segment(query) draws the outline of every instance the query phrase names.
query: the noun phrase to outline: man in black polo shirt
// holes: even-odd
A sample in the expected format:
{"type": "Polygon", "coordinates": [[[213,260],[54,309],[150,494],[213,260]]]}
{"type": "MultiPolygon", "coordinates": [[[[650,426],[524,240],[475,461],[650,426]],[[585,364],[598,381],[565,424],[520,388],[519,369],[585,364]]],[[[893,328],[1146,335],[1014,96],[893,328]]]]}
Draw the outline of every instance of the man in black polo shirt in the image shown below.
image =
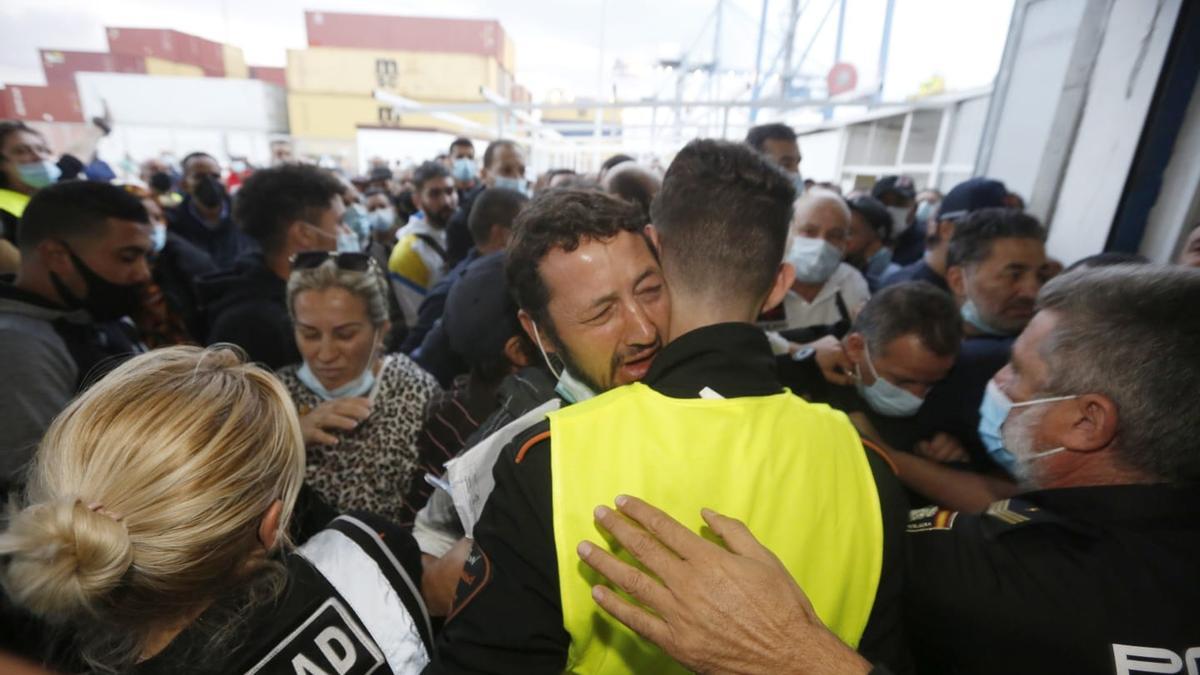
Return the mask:
{"type": "Polygon", "coordinates": [[[845,413],[862,413],[885,442],[893,448],[909,451],[920,441],[934,440],[921,437],[914,419],[931,389],[946,376],[955,362],[962,339],[962,324],[957,307],[949,294],[923,282],[909,282],[888,287],[871,298],[856,317],[848,335],[841,340],[842,349],[853,366],[854,386],[831,385],[823,376],[811,349],[779,358],[781,381],[793,392],[811,401],[825,403],[845,413]]]}
{"type": "Polygon", "coordinates": [[[1045,252],[1045,231],[1036,218],[1014,209],[990,208],[974,212],[958,225],[947,252],[948,271],[947,276],[963,317],[965,339],[954,367],[944,381],[932,390],[916,421],[924,438],[946,433],[957,439],[968,453],[971,467],[977,470],[1012,469],[1007,456],[996,448],[986,448],[978,434],[979,406],[989,379],[1008,361],[1013,341],[1033,316],[1037,293],[1050,277],[1051,271],[1045,252]]]}
{"type": "MultiPolygon", "coordinates": [[[[778,303],[792,281],[790,265],[782,264],[794,192],[787,177],[746,147],[715,141],[695,141],[679,153],[668,172],[653,212],[663,255],[663,268],[673,291],[671,334],[679,336],[659,354],[640,385],[618,388],[586,403],[563,409],[568,416],[599,414],[598,408],[634,395],[680,410],[706,404],[718,412],[705,425],[724,418],[719,411],[776,402],[797,413],[782,424],[812,424],[801,434],[786,432],[783,447],[755,445],[746,454],[750,473],[685,484],[689,494],[769,494],[757,481],[826,480],[839,486],[831,491],[794,490],[791,495],[870,494],[870,502],[843,501],[837,522],[853,523],[854,537],[879,532],[875,582],[861,578],[855,586],[825,588],[834,595],[854,589],[863,624],[849,630],[865,651],[891,663],[901,663],[896,599],[900,589],[897,517],[903,519],[904,499],[885,462],[862,447],[845,417],[823,406],[811,406],[783,391],[766,338],[751,323],[762,309],[778,303]],[[814,460],[806,472],[796,473],[788,463],[802,456],[814,460]],[[767,455],[783,461],[779,472],[763,472],[767,455]],[[822,435],[820,459],[803,445],[822,435]],[[827,462],[843,463],[846,474],[829,475],[827,462]]],[[[641,647],[600,630],[590,642],[573,631],[587,629],[576,605],[562,602],[577,571],[561,564],[563,550],[572,550],[578,539],[560,539],[559,518],[590,518],[589,509],[567,513],[554,505],[564,493],[551,487],[558,481],[592,475],[551,469],[552,462],[604,457],[620,448],[598,435],[590,439],[600,445],[587,449],[552,444],[551,429],[566,430],[571,426],[555,421],[526,431],[503,451],[495,469],[495,488],[475,528],[476,542],[464,570],[439,651],[444,671],[560,672],[565,668],[629,673],[624,658],[634,658],[646,672],[663,672],[675,667],[641,647]]],[[[648,451],[603,469],[642,476],[642,482],[667,487],[688,479],[670,469],[660,476],[642,462],[653,455],[648,451]]],[[[610,321],[625,310],[610,299],[581,314],[583,320],[610,321]]],[[[842,561],[842,544],[820,536],[822,562],[842,561]]],[[[678,441],[646,425],[635,449],[652,439],[673,445],[678,441]]],[[[715,464],[698,456],[692,482],[715,464]]],[[[780,519],[791,510],[778,504],[761,512],[780,519]]],[[[834,521],[813,521],[796,525],[806,531],[834,521]]],[[[773,431],[774,424],[750,424],[756,432],[773,431]]],[[[541,199],[570,199],[573,195],[549,193],[541,199]]],[[[522,307],[531,301],[515,285],[522,307]]],[[[612,420],[613,431],[632,422],[612,420]]],[[[530,234],[518,225],[517,240],[530,234]]],[[[794,552],[787,559],[802,567],[794,552]]],[[[781,500],[778,491],[763,499],[781,500]]]]}

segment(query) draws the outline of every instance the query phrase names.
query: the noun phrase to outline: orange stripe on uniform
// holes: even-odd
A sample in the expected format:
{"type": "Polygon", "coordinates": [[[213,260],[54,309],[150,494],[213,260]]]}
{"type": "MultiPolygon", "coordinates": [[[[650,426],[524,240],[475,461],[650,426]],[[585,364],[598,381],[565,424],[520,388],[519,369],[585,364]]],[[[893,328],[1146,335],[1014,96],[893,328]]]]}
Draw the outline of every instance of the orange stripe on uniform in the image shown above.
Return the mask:
{"type": "Polygon", "coordinates": [[[873,442],[861,437],[860,439],[863,445],[878,455],[891,469],[895,475],[899,476],[899,471],[895,464],[886,451],[885,451],[873,442]]]}
{"type": "Polygon", "coordinates": [[[523,460],[526,454],[533,446],[542,441],[550,439],[550,431],[545,431],[531,438],[521,447],[516,456],[515,463],[521,463],[523,460]]]}

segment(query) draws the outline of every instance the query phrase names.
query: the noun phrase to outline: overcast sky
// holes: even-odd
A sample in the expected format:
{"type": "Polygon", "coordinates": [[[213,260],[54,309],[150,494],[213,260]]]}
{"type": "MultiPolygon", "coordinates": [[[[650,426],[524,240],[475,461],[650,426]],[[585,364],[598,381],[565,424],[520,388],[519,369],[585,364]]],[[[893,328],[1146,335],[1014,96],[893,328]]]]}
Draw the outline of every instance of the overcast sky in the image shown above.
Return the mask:
{"type": "MultiPolygon", "coordinates": [[[[407,0],[270,0],[169,3],[158,0],[4,0],[0,9],[0,83],[43,84],[37,48],[106,51],[105,25],[172,28],[242,47],[250,65],[284,66],[287,49],[305,47],[304,10],[312,10],[498,19],[516,43],[518,79],[540,97],[557,88],[570,95],[593,96],[597,88],[598,61],[603,31],[605,63],[610,67],[619,60],[635,68],[649,66],[659,57],[688,50],[696,63],[709,60],[713,45],[711,16],[717,0],[533,0],[430,2],[407,0]]],[[[897,0],[884,98],[903,99],[930,77],[940,73],[949,89],[965,89],[990,84],[1000,61],[1013,0],[897,0]]],[[[843,60],[855,64],[863,81],[875,81],[886,0],[847,0],[843,60]]],[[[797,30],[797,57],[811,41],[812,45],[801,71],[822,77],[832,64],[839,0],[798,0],[803,11],[797,30]]],[[[724,0],[720,61],[724,67],[752,71],[762,0],[724,0]]],[[[790,0],[769,0],[763,67],[768,69],[781,44],[790,0]]],[[[643,95],[659,85],[648,75],[617,96],[643,95]]]]}

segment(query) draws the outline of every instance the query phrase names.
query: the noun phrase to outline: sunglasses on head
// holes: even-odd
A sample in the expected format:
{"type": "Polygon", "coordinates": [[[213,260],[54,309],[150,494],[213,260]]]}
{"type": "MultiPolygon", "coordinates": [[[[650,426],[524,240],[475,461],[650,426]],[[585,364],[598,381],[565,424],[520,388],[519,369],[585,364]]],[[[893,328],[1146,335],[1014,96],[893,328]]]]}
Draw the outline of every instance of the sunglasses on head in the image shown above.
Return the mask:
{"type": "Polygon", "coordinates": [[[355,252],[305,251],[294,254],[290,259],[290,263],[293,270],[313,269],[332,259],[338,269],[345,271],[365,272],[374,268],[378,264],[368,253],[355,252]]]}

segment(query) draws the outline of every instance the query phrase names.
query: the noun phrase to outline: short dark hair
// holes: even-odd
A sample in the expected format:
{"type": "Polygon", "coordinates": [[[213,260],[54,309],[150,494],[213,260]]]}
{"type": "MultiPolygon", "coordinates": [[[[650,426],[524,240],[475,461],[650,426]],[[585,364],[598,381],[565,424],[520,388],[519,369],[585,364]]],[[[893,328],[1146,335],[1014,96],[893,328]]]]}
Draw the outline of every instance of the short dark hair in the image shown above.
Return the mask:
{"type": "Polygon", "coordinates": [[[619,153],[608,157],[601,165],[599,171],[602,173],[607,171],[622,163],[635,161],[634,158],[626,154],[619,153]]]}
{"type": "Polygon", "coordinates": [[[993,207],[973,211],[961,222],[957,225],[949,246],[947,257],[947,266],[963,266],[979,264],[991,254],[992,243],[1000,238],[1033,239],[1044,243],[1046,239],[1046,232],[1037,218],[1025,212],[1015,209],[993,207]]]}
{"type": "Polygon", "coordinates": [[[694,140],[681,150],[670,165],[651,209],[651,219],[659,234],[664,268],[669,283],[704,291],[713,297],[737,301],[761,301],[774,282],[785,248],[796,194],[791,181],[781,170],[746,145],[716,140],[694,140]]]}
{"type": "Polygon", "coordinates": [[[1200,296],[1200,270],[1172,265],[1116,265],[1093,269],[1081,269],[1058,276],[1043,287],[1038,295],[1038,310],[1052,312],[1057,321],[1039,351],[1047,366],[1047,383],[1039,396],[1102,394],[1111,399],[1117,406],[1116,453],[1125,465],[1174,484],[1200,481],[1200,442],[1195,432],[1195,416],[1180,404],[1200,388],[1200,313],[1196,311],[1196,298],[1200,296]]]}
{"type": "Polygon", "coordinates": [[[770,123],[752,127],[748,132],[745,140],[746,144],[762,153],[766,140],[779,140],[791,142],[797,142],[797,136],[792,127],[781,123],[770,123]]]}
{"type": "Polygon", "coordinates": [[[634,204],[640,208],[649,222],[650,208],[655,195],[660,187],[657,177],[642,167],[632,165],[628,167],[623,167],[608,176],[608,192],[634,204]]]}
{"type": "Polygon", "coordinates": [[[18,245],[23,254],[29,254],[41,242],[48,239],[68,240],[102,235],[110,218],[149,224],[149,216],[140,199],[122,188],[106,183],[86,181],[68,181],[47,186],[35,193],[24,211],[18,232],[18,245]]]}
{"type": "Polygon", "coordinates": [[[498,139],[489,142],[484,152],[483,159],[483,168],[490,168],[492,164],[497,149],[501,147],[508,147],[516,150],[517,146],[514,141],[506,139],[498,139]]]}
{"type": "Polygon", "coordinates": [[[289,225],[298,220],[317,222],[320,212],[330,208],[331,200],[343,193],[343,185],[330,171],[310,165],[291,163],[257,171],[248,177],[236,195],[234,202],[234,218],[245,233],[259,243],[265,253],[273,253],[281,250],[289,225]]]}
{"type": "Polygon", "coordinates": [[[468,218],[468,228],[476,247],[486,243],[493,225],[498,225],[511,230],[515,218],[529,200],[522,192],[501,188],[492,188],[483,191],[472,205],[468,218]]]}
{"type": "Polygon", "coordinates": [[[181,160],[180,165],[181,170],[186,174],[188,163],[194,159],[203,157],[206,158],[211,159],[219,165],[219,161],[214,156],[209,153],[201,151],[196,151],[188,154],[181,160]]]}
{"type": "Polygon", "coordinates": [[[882,202],[872,196],[863,194],[846,200],[851,211],[860,214],[869,226],[877,235],[882,242],[890,241],[893,225],[890,213],[882,202]]]}
{"type": "MultiPolygon", "coordinates": [[[[513,237],[508,247],[505,268],[508,285],[518,306],[526,311],[552,336],[557,335],[546,311],[550,293],[540,276],[539,263],[551,250],[560,248],[567,252],[575,251],[585,239],[604,241],[610,240],[622,232],[635,233],[644,236],[644,218],[636,207],[611,195],[591,190],[554,189],[537,196],[523,209],[514,222],[513,237]]],[[[648,238],[645,243],[654,252],[648,238]]]]}
{"type": "Polygon", "coordinates": [[[1089,269],[1116,265],[1135,264],[1147,264],[1151,260],[1139,254],[1115,251],[1110,251],[1084,257],[1078,260],[1065,269],[1064,273],[1073,271],[1080,268],[1085,268],[1089,269]]]}
{"type": "Polygon", "coordinates": [[[468,138],[460,136],[454,139],[451,143],[449,147],[451,153],[455,147],[462,146],[466,146],[471,147],[474,151],[474,144],[472,140],[468,138]]]}
{"type": "Polygon", "coordinates": [[[432,180],[441,179],[450,177],[449,171],[444,165],[439,162],[433,161],[426,161],[417,167],[412,176],[412,181],[414,188],[417,192],[421,191],[426,183],[432,180]]]}
{"type": "Polygon", "coordinates": [[[914,333],[926,349],[939,356],[952,356],[958,353],[963,336],[962,318],[953,297],[947,292],[923,281],[901,283],[885,287],[872,296],[854,320],[852,332],[862,333],[872,354],[879,357],[893,340],[914,333]]]}

